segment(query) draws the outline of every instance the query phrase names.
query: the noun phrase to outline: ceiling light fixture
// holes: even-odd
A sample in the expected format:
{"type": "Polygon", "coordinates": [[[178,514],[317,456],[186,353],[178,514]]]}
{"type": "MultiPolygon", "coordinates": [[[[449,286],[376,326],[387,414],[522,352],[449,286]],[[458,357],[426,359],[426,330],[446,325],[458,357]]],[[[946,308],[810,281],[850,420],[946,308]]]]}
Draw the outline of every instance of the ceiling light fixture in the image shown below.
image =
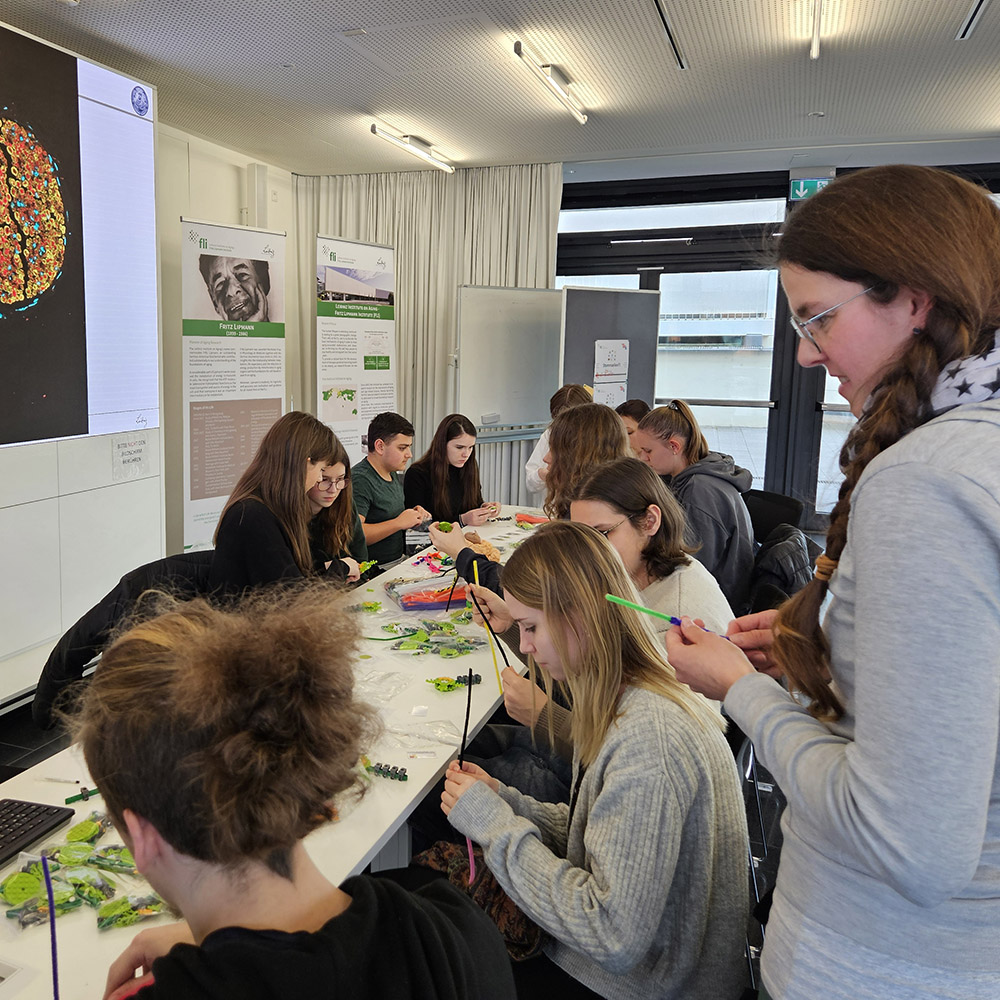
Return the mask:
{"type": "Polygon", "coordinates": [[[539,79],[581,125],[587,123],[588,115],[579,102],[569,91],[570,84],[562,73],[554,65],[541,63],[519,40],[514,43],[514,52],[535,77],[539,79]]]}
{"type": "Polygon", "coordinates": [[[813,0],[812,34],[809,54],[810,60],[818,60],[820,52],[820,44],[822,17],[822,8],[823,0],[813,0]]]}
{"type": "Polygon", "coordinates": [[[665,0],[654,0],[654,4],[660,17],[670,47],[678,69],[685,70],[687,65],[681,53],[673,32],[670,26],[665,6],[665,0]]]}
{"type": "Polygon", "coordinates": [[[957,34],[954,40],[967,40],[977,26],[982,15],[989,4],[991,0],[973,0],[972,5],[957,34]]]}
{"type": "Polygon", "coordinates": [[[370,130],[375,135],[417,157],[437,168],[450,174],[455,172],[454,166],[433,152],[432,147],[426,143],[412,136],[406,135],[397,135],[372,123],[370,130]]]}

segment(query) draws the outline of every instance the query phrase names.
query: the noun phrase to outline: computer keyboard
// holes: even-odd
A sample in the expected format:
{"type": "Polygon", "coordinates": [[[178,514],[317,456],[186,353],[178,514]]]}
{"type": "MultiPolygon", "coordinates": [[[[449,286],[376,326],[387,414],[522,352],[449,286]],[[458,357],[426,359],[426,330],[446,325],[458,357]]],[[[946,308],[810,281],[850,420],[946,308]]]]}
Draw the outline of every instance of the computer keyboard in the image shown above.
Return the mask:
{"type": "Polygon", "coordinates": [[[1,799],[0,804],[0,866],[4,865],[21,851],[70,820],[75,814],[72,808],[11,799],[1,799]]]}

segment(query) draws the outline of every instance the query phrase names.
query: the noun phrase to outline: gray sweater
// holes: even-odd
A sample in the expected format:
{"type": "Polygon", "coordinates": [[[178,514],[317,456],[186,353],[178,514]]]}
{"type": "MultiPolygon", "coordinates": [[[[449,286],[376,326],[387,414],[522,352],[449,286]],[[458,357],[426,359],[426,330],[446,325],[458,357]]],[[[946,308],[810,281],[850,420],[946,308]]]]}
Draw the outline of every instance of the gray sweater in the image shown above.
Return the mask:
{"type": "Polygon", "coordinates": [[[732,756],[720,731],[707,731],[669,699],[642,689],[627,688],[620,701],[621,715],[610,729],[599,754],[580,780],[571,819],[568,805],[540,803],[503,784],[499,796],[481,781],[465,792],[449,815],[453,826],[482,845],[487,865],[513,900],[553,938],[545,953],[570,975],[604,997],[634,1000],[661,998],[708,1000],[735,997],[744,977],[743,949],[747,915],[747,854],[745,813],[732,756]]]}
{"type": "Polygon", "coordinates": [[[694,555],[718,581],[727,601],[737,615],[744,614],[749,606],[750,579],[753,567],[754,537],[750,516],[742,495],[752,487],[752,473],[736,465],[731,457],[717,452],[709,452],[706,457],[690,465],[669,480],[669,486],[684,509],[690,534],[701,546],[694,555]]]}
{"type": "Polygon", "coordinates": [[[823,990],[823,996],[898,998],[932,995],[904,984],[904,969],[913,969],[913,981],[929,982],[928,969],[946,970],[949,998],[1000,996],[1000,401],[961,406],[914,431],[870,463],[854,491],[846,546],[830,585],[831,599],[823,627],[832,648],[832,672],[847,714],[831,727],[812,719],[767,675],[746,676],[731,688],[724,707],[750,737],[788,799],[778,882],[763,962],[765,982],[775,999],[813,997],[817,982],[841,982],[842,991],[823,990]],[[885,963],[858,960],[861,946],[885,956],[885,963]]]}

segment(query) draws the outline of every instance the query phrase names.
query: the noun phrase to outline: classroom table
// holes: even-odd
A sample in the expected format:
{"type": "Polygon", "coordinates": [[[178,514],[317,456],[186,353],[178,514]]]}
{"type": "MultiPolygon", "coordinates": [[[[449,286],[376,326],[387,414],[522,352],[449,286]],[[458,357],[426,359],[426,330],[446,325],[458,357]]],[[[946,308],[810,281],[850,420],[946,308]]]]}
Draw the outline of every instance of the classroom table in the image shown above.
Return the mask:
{"type": "MultiPolygon", "coordinates": [[[[373,776],[361,801],[353,803],[348,796],[338,802],[339,820],[314,831],[304,843],[322,873],[335,884],[373,864],[373,868],[405,865],[405,819],[440,778],[457,753],[466,711],[466,688],[441,693],[425,680],[474,670],[483,680],[472,688],[470,736],[479,731],[502,700],[488,643],[470,654],[449,658],[391,649],[395,642],[365,639],[355,669],[362,696],[379,706],[387,730],[377,745],[367,749],[371,761],[407,768],[407,782],[373,776]],[[451,725],[451,744],[417,734],[417,729],[438,722],[451,725]],[[388,844],[389,861],[378,865],[378,855],[388,844]]],[[[144,924],[98,932],[95,911],[86,905],[57,918],[60,996],[69,1000],[94,1000],[102,996],[108,967],[144,924]]],[[[15,921],[3,920],[0,929],[0,977],[7,962],[20,968],[9,980],[0,981],[0,999],[38,1000],[52,996],[49,925],[45,924],[18,930],[15,921]]],[[[425,549],[341,598],[348,606],[377,601],[380,611],[358,611],[364,637],[386,637],[383,625],[421,620],[448,621],[452,612],[405,613],[385,594],[385,584],[398,578],[417,579],[431,575],[425,558],[433,549],[425,549]]],[[[72,779],[91,785],[79,748],[74,745],[0,785],[0,797],[61,804],[75,787],[46,779],[72,779]]],[[[513,521],[517,508],[503,507],[497,521],[473,530],[500,548],[502,560],[527,534],[513,521]]],[[[75,804],[77,822],[102,804],[101,798],[75,804]]],[[[485,630],[472,624],[457,626],[460,634],[487,638],[485,630]]],[[[49,836],[47,843],[63,843],[65,827],[49,836]]],[[[121,843],[113,830],[98,843],[121,843]]],[[[0,874],[0,880],[15,867],[12,861],[0,874]]],[[[148,922],[145,927],[170,919],[164,916],[148,922]]],[[[507,651],[515,668],[521,663],[507,651]]],[[[503,661],[497,651],[498,667],[503,670],[503,661]]],[[[441,578],[454,580],[454,571],[441,578]]]]}

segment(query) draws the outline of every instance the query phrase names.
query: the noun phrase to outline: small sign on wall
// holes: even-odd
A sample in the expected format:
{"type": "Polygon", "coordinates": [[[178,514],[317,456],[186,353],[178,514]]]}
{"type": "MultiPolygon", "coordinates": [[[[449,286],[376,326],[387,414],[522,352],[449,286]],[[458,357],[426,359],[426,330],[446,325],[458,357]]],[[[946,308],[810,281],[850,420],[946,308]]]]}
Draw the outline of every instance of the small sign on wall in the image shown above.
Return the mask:
{"type": "Polygon", "coordinates": [[[150,473],[150,444],[146,432],[130,432],[112,435],[112,482],[122,482],[149,477],[150,473]]]}
{"type": "Polygon", "coordinates": [[[594,402],[616,407],[626,400],[630,342],[626,338],[616,340],[595,340],[595,359],[593,385],[593,398],[594,402]]]}

